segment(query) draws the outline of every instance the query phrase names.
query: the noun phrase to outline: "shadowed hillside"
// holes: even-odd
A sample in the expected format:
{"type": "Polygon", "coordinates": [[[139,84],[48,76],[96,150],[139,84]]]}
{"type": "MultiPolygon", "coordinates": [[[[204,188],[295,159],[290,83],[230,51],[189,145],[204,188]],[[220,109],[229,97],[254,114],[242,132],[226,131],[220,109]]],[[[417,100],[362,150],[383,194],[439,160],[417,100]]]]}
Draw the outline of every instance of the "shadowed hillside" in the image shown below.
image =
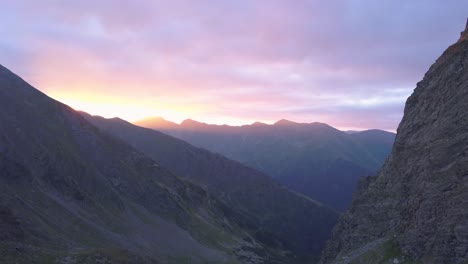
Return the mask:
{"type": "Polygon", "coordinates": [[[229,205],[240,210],[258,227],[257,234],[260,239],[264,238],[273,244],[282,243],[300,259],[309,259],[313,260],[313,256],[319,254],[327,237],[337,218],[337,213],[305,197],[292,192],[279,185],[268,176],[264,174],[241,164],[205,150],[194,147],[183,141],[153,130],[136,126],[118,118],[110,119],[93,116],[83,113],[84,117],[101,129],[127,142],[151,157],[160,164],[177,174],[205,187],[229,205]],[[270,233],[275,237],[264,237],[270,233]]]}
{"type": "Polygon", "coordinates": [[[186,120],[179,125],[167,121],[161,118],[154,118],[140,121],[135,124],[158,130],[184,140],[195,145],[223,155],[264,172],[272,176],[283,185],[339,210],[344,210],[349,206],[353,192],[359,177],[364,176],[374,175],[383,163],[391,149],[395,135],[386,131],[376,130],[371,130],[349,134],[322,123],[297,123],[287,120],[281,120],[272,125],[260,123],[238,127],[214,125],[210,125],[192,120],[186,120]]]}
{"type": "MultiPolygon", "coordinates": [[[[5,263],[270,263],[296,263],[296,259],[272,232],[255,233],[262,228],[243,212],[221,201],[200,187],[177,177],[154,161],[128,145],[102,132],[69,107],[49,98],[6,69],[0,66],[0,251],[0,262],[5,263]]],[[[300,244],[317,255],[336,218],[336,214],[298,197],[289,204],[293,209],[295,204],[309,217],[324,225],[317,229],[319,245],[300,244]]],[[[304,239],[316,239],[314,233],[304,239]]],[[[269,219],[267,214],[261,216],[269,219]]]]}

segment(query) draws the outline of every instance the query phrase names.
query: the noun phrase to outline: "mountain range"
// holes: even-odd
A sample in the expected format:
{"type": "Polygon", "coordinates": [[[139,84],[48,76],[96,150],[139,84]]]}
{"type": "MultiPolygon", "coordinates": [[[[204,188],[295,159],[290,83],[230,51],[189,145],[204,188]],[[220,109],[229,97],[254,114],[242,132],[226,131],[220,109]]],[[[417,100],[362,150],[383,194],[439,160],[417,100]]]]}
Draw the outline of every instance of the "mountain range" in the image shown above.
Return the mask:
{"type": "Polygon", "coordinates": [[[306,197],[290,191],[280,185],[267,175],[245,166],[240,163],[200,148],[195,147],[183,141],[154,130],[139,127],[118,118],[109,119],[82,113],[85,118],[103,131],[121,139],[150,157],[158,161],[161,166],[168,168],[176,174],[202,186],[219,197],[232,207],[238,208],[250,217],[256,223],[260,223],[261,228],[259,232],[267,231],[284,240],[285,244],[291,246],[297,256],[318,255],[330,233],[337,218],[337,213],[306,197]],[[318,229],[319,225],[323,230],[318,229]]]}
{"type": "Polygon", "coordinates": [[[391,150],[395,136],[393,133],[380,130],[370,130],[352,133],[344,132],[322,123],[298,123],[283,119],[271,125],[258,122],[244,126],[210,125],[189,119],[184,121],[180,125],[157,117],[135,122],[136,125],[155,129],[186,141],[196,146],[201,147],[220,154],[270,175],[283,185],[335,209],[341,211],[345,210],[349,205],[359,177],[364,176],[374,175],[384,162],[391,150]]]}
{"type": "Polygon", "coordinates": [[[468,33],[468,23],[457,42],[448,48],[430,68],[407,101],[390,154],[386,148],[394,137],[383,131],[343,132],[321,123],[303,124],[282,120],[272,125],[257,123],[245,127],[212,126],[191,120],[183,122],[184,129],[174,129],[174,124],[164,121],[171,133],[180,133],[245,159],[242,163],[154,130],[137,126],[117,118],[109,119],[78,112],[38,91],[12,72],[0,65],[0,263],[47,263],[70,264],[92,263],[119,264],[181,263],[270,264],[291,263],[350,264],[372,263],[387,264],[464,264],[468,263],[468,33]],[[284,187],[276,181],[298,188],[288,178],[309,187],[322,184],[317,175],[326,181],[321,186],[334,196],[351,177],[345,173],[357,169],[377,175],[360,178],[350,206],[341,216],[333,209],[304,195],[284,187]],[[250,162],[264,170],[268,165],[277,181],[264,173],[242,164],[250,162]],[[335,165],[343,171],[333,171],[335,165]]]}
{"type": "Polygon", "coordinates": [[[299,263],[316,261],[338,217],[336,212],[310,199],[290,191],[276,183],[268,176],[223,157],[194,147],[165,135],[151,131],[161,137],[152,145],[165,150],[160,157],[151,158],[135,148],[90,123],[79,113],[67,106],[46,96],[4,67],[0,67],[0,263],[299,263]]]}

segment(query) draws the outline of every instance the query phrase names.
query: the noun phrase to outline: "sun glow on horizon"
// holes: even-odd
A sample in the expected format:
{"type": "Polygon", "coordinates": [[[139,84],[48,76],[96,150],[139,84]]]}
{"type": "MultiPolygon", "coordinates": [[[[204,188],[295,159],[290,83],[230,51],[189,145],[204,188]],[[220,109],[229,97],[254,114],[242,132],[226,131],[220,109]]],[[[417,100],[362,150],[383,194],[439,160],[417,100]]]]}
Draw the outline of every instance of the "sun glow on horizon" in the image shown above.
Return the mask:
{"type": "MultiPolygon", "coordinates": [[[[112,118],[117,117],[125,120],[129,122],[134,122],[158,116],[164,118],[165,120],[179,124],[187,119],[193,119],[201,122],[205,122],[209,124],[239,126],[253,123],[260,120],[220,116],[212,112],[208,114],[205,110],[201,108],[179,107],[169,106],[169,103],[162,104],[155,102],[141,101],[137,103],[125,98],[87,93],[66,93],[48,92],[48,96],[69,106],[78,111],[82,111],[93,115],[97,115],[106,118],[112,118]]],[[[277,120],[261,120],[259,122],[273,123],[277,120]]]]}
{"type": "MultiPolygon", "coordinates": [[[[97,115],[106,118],[112,118],[117,117],[132,123],[133,122],[139,121],[158,116],[164,118],[165,120],[179,124],[187,119],[191,119],[213,125],[225,125],[236,126],[249,125],[255,122],[259,122],[271,125],[282,118],[272,119],[260,119],[228,117],[214,114],[208,114],[198,110],[191,113],[187,107],[179,110],[167,108],[163,109],[156,107],[156,103],[141,102],[137,104],[129,100],[116,97],[106,96],[91,94],[79,94],[75,93],[71,94],[63,93],[50,93],[49,96],[69,106],[78,111],[82,111],[93,115],[97,115]]],[[[343,131],[353,130],[354,131],[361,131],[369,129],[361,127],[349,127],[335,126],[332,121],[329,125],[343,131]]],[[[300,123],[321,122],[320,120],[313,120],[301,121],[292,119],[291,121],[300,123]]],[[[395,130],[386,130],[395,133],[395,130]]]]}
{"type": "Polygon", "coordinates": [[[153,114],[152,116],[161,116],[166,117],[172,121],[177,122],[181,122],[187,118],[187,115],[180,110],[187,111],[187,109],[178,110],[173,108],[159,108],[157,103],[140,102],[136,103],[128,100],[116,97],[85,94],[50,93],[49,96],[71,107],[76,110],[85,112],[94,115],[110,118],[118,117],[127,121],[133,122],[147,118],[153,114]]]}
{"type": "Polygon", "coordinates": [[[58,0],[44,12],[44,6],[34,1],[6,1],[2,2],[0,10],[4,38],[0,39],[0,56],[2,65],[16,73],[33,86],[78,110],[110,118],[116,116],[131,122],[157,116],[178,123],[188,118],[211,124],[243,125],[259,122],[272,124],[282,118],[302,123],[321,122],[340,129],[372,129],[395,130],[402,117],[406,100],[429,67],[445,48],[459,38],[461,27],[466,21],[467,1],[410,1],[401,16],[375,14],[392,14],[401,12],[401,1],[392,1],[377,6],[373,1],[358,1],[342,4],[335,1],[205,1],[187,1],[182,5],[177,1],[124,1],[117,6],[111,1],[82,1],[75,5],[58,0]]]}
{"type": "MultiPolygon", "coordinates": [[[[48,87],[42,91],[51,97],[79,111],[108,118],[117,117],[132,123],[156,117],[161,117],[168,121],[179,124],[185,120],[190,119],[209,124],[216,125],[242,126],[259,122],[271,125],[281,119],[286,119],[299,123],[306,123],[321,122],[343,131],[351,130],[359,131],[378,128],[391,132],[396,132],[395,130],[381,127],[369,126],[364,123],[346,122],[346,119],[325,113],[319,113],[301,114],[289,113],[287,108],[273,108],[271,112],[265,111],[251,112],[251,104],[265,103],[265,97],[251,98],[239,98],[238,102],[234,104],[228,101],[219,100],[214,103],[207,101],[203,101],[198,93],[189,89],[182,92],[176,90],[171,94],[172,89],[168,89],[160,95],[156,95],[151,89],[147,95],[142,94],[122,93],[121,89],[117,89],[118,85],[127,85],[116,83],[103,84],[99,83],[79,82],[67,86],[68,90],[63,89],[59,83],[43,80],[32,80],[36,87],[48,87]],[[113,92],[106,88],[103,92],[99,89],[102,85],[115,88],[113,92]],[[254,101],[259,99],[264,101],[254,101]]],[[[368,104],[372,105],[376,102],[349,101],[355,107],[358,103],[361,107],[368,104]]],[[[263,109],[271,106],[266,104],[263,109]]],[[[146,85],[150,87],[151,83],[146,85]]],[[[127,91],[132,89],[124,89],[127,91]]]]}

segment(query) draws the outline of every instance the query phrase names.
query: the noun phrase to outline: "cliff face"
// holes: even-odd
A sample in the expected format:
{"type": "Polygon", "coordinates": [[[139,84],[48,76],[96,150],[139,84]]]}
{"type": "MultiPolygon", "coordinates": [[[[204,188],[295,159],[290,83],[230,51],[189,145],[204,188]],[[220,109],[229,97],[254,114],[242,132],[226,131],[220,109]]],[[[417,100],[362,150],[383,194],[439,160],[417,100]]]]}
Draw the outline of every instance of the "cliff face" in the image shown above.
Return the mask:
{"type": "Polygon", "coordinates": [[[336,226],[332,238],[322,256],[322,263],[359,263],[386,242],[391,243],[397,257],[405,256],[421,263],[465,263],[468,259],[468,25],[458,42],[447,49],[443,54],[431,67],[407,101],[403,118],[399,126],[395,143],[392,152],[381,170],[376,177],[363,179],[353,201],[353,205],[336,226]]]}

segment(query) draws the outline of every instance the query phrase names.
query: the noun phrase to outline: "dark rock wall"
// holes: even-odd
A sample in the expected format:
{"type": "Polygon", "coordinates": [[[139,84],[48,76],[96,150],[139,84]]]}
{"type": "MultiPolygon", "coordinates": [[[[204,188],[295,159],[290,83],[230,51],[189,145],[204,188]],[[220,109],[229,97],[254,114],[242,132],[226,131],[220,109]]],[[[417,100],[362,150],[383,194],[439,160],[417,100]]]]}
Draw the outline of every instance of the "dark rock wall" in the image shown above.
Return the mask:
{"type": "Polygon", "coordinates": [[[389,237],[396,241],[402,252],[423,263],[462,263],[468,260],[468,44],[467,29],[456,44],[450,46],[429,70],[407,101],[403,119],[400,124],[392,153],[377,177],[363,180],[350,209],[342,218],[334,231],[333,237],[323,255],[322,263],[332,263],[352,250],[383,237],[389,237]]]}

